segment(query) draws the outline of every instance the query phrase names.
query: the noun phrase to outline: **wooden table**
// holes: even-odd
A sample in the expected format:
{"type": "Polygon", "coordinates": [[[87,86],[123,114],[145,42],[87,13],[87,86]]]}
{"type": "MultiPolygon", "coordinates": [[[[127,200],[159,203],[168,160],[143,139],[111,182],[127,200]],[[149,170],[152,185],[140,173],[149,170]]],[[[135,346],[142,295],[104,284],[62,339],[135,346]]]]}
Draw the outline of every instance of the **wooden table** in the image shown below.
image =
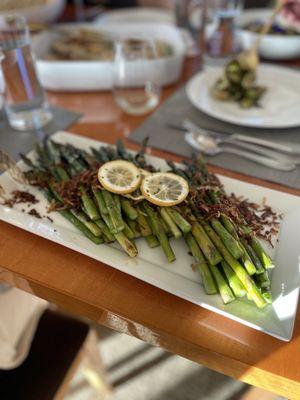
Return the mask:
{"type": "MultiPolygon", "coordinates": [[[[31,293],[55,303],[64,309],[85,317],[116,330],[132,335],[151,344],[156,345],[220,372],[240,380],[293,399],[300,399],[300,312],[298,312],[293,339],[289,344],[281,341],[197,306],[174,296],[85,256],[0,221],[0,279],[31,293]]],[[[98,92],[77,94],[65,93],[49,93],[49,99],[52,104],[83,112],[85,117],[69,129],[74,133],[112,143],[119,137],[126,138],[145,118],[125,116],[114,103],[111,94],[98,92]]],[[[298,195],[300,192],[219,168],[211,167],[213,171],[232,177],[298,195]]],[[[197,63],[191,60],[186,66],[182,78],[182,82],[197,69],[197,63]]],[[[164,90],[163,99],[169,96],[179,85],[164,90]]],[[[153,154],[178,159],[172,155],[153,150],[153,154]]],[[[135,148],[132,143],[127,142],[128,147],[135,148]]]]}

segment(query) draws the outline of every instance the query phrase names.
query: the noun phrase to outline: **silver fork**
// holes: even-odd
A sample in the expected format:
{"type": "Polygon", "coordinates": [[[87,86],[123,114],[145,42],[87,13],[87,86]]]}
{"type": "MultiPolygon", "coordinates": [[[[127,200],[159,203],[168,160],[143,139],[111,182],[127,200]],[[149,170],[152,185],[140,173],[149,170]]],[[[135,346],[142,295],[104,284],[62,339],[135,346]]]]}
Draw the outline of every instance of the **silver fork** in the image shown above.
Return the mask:
{"type": "Polygon", "coordinates": [[[214,156],[223,152],[241,156],[247,159],[268,167],[271,168],[284,171],[290,171],[296,169],[296,164],[288,159],[284,155],[282,158],[279,154],[276,158],[270,156],[270,152],[275,153],[270,150],[264,149],[254,145],[244,143],[238,144],[240,148],[229,145],[232,144],[236,144],[236,142],[225,141],[219,138],[201,133],[199,129],[197,132],[189,131],[185,132],[185,141],[194,148],[209,156],[214,156]]]}
{"type": "Polygon", "coordinates": [[[220,133],[205,129],[199,127],[190,120],[187,119],[183,121],[182,130],[189,131],[200,134],[215,138],[219,145],[224,144],[232,144],[241,148],[278,160],[284,162],[292,163],[296,165],[300,165],[300,153],[297,152],[297,148],[291,152],[293,146],[287,145],[280,145],[276,143],[272,143],[271,141],[245,135],[233,134],[229,135],[220,133]]]}

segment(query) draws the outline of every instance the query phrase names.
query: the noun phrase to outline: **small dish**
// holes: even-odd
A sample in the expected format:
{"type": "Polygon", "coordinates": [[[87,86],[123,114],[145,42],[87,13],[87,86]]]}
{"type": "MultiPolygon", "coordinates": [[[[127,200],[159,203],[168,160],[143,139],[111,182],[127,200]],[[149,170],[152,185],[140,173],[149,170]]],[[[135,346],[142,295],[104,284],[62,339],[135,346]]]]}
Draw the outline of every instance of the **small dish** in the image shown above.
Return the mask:
{"type": "MultiPolygon", "coordinates": [[[[272,60],[287,60],[296,58],[300,56],[300,34],[292,36],[276,34],[266,34],[262,39],[259,48],[259,54],[264,58],[272,60]]],[[[239,17],[237,22],[239,29],[237,30],[237,34],[243,48],[243,49],[247,49],[251,47],[257,38],[258,34],[243,28],[248,24],[252,22],[260,21],[264,22],[268,19],[272,12],[272,9],[251,9],[243,12],[239,17]]]]}

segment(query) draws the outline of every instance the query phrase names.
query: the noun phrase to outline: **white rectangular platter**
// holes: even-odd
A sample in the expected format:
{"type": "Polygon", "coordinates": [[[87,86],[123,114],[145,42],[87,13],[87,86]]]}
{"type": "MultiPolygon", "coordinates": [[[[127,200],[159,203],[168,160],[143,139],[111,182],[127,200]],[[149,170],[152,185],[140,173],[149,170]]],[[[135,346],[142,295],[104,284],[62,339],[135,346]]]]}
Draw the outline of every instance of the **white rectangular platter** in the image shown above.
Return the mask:
{"type": "MultiPolygon", "coordinates": [[[[275,258],[276,267],[272,272],[272,291],[274,302],[262,310],[257,309],[253,304],[245,300],[237,300],[227,305],[223,304],[219,295],[206,295],[201,285],[199,274],[190,267],[192,261],[185,244],[182,240],[172,241],[172,246],[176,255],[176,262],[168,264],[160,248],[150,249],[143,240],[137,240],[139,255],[134,259],[129,258],[117,244],[111,245],[104,244],[97,246],[88,240],[58,213],[52,213],[53,224],[45,218],[37,219],[21,212],[22,205],[11,208],[0,206],[0,219],[21,228],[79,252],[182,298],[253,328],[286,341],[291,340],[296,313],[299,291],[300,273],[299,269],[300,257],[300,197],[269,189],[222,176],[219,176],[227,192],[244,196],[252,201],[261,203],[264,197],[274,210],[284,214],[280,232],[279,241],[275,244],[274,249],[268,249],[275,258]]],[[[103,143],[64,132],[58,132],[52,137],[55,141],[63,143],[69,142],[80,148],[88,150],[90,146],[98,146],[103,143]]],[[[0,183],[8,193],[21,187],[5,173],[0,176],[0,183]]],[[[43,196],[36,188],[30,187],[30,191],[41,201],[34,207],[42,215],[46,215],[47,202],[43,196]]],[[[149,162],[163,170],[167,168],[163,159],[148,156],[149,162]]],[[[22,162],[18,164],[23,167],[22,162]]]]}

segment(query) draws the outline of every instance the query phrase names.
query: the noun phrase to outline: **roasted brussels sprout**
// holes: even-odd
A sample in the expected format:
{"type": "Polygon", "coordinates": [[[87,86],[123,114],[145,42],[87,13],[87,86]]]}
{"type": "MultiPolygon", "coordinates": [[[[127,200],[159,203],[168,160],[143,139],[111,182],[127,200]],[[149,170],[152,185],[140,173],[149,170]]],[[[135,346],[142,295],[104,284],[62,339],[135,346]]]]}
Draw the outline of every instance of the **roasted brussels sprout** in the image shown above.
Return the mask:
{"type": "Polygon", "coordinates": [[[223,101],[231,101],[238,102],[241,108],[250,108],[255,106],[259,106],[259,101],[267,88],[261,86],[255,85],[256,76],[254,71],[247,70],[241,67],[241,66],[237,60],[232,60],[225,66],[224,75],[217,80],[212,89],[212,96],[218,100],[223,101]]]}

